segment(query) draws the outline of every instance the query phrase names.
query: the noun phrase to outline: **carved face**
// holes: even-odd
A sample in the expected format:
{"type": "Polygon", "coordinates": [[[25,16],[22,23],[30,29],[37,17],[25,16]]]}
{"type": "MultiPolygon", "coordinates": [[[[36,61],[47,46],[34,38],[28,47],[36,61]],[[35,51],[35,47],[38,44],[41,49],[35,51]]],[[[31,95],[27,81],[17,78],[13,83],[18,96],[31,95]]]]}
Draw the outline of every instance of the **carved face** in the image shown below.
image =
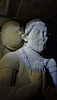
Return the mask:
{"type": "Polygon", "coordinates": [[[45,45],[47,40],[48,39],[46,35],[47,35],[47,28],[44,23],[40,21],[41,22],[36,23],[33,27],[28,36],[28,45],[37,52],[39,52],[39,53],[43,51],[45,45]]]}
{"type": "Polygon", "coordinates": [[[6,47],[11,50],[16,50],[23,46],[24,41],[23,40],[21,37],[22,34],[24,34],[24,27],[20,26],[18,22],[12,21],[7,22],[3,27],[2,30],[1,38],[3,46],[4,44],[5,46],[6,47]]]}

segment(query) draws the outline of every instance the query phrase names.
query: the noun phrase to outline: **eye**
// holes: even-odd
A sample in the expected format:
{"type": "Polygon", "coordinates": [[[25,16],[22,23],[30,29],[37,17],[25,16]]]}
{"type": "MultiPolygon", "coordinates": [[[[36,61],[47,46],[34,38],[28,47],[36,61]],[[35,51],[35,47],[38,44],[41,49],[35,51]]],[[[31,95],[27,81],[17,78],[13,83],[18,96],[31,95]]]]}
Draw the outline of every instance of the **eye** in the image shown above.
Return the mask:
{"type": "Polygon", "coordinates": [[[15,31],[18,32],[20,29],[19,28],[15,31]]]}

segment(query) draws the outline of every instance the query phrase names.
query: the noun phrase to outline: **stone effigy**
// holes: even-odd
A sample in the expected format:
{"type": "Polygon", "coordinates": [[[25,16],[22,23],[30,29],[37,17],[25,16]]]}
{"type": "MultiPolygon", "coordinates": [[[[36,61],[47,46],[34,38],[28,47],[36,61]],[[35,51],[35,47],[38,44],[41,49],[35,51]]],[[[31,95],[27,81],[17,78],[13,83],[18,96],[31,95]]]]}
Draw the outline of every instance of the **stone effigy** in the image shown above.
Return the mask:
{"type": "Polygon", "coordinates": [[[9,51],[14,51],[20,48],[21,46],[22,48],[23,43],[24,43],[21,37],[22,34],[24,34],[24,27],[19,25],[21,24],[17,23],[19,22],[14,21],[10,21],[6,23],[5,23],[2,28],[1,34],[1,38],[3,46],[1,52],[3,57],[3,55],[6,55],[4,54],[11,52],[9,51]]]}
{"type": "MultiPolygon", "coordinates": [[[[28,100],[26,99],[30,100],[36,93],[38,95],[40,93],[45,93],[49,85],[50,86],[54,88],[56,88],[57,86],[57,69],[55,60],[53,58],[49,59],[45,58],[40,55],[43,50],[44,50],[46,45],[45,46],[47,39],[48,41],[47,32],[47,28],[43,22],[41,21],[31,21],[33,22],[29,23],[25,29],[25,34],[21,36],[24,40],[25,41],[23,46],[21,48],[14,52],[9,53],[4,56],[3,57],[0,62],[0,86],[2,85],[0,93],[0,98],[2,98],[1,100],[3,100],[3,97],[5,94],[4,100],[28,100]],[[5,91],[7,92],[4,92],[5,91]]],[[[53,100],[54,100],[53,96],[52,99],[53,100]]]]}

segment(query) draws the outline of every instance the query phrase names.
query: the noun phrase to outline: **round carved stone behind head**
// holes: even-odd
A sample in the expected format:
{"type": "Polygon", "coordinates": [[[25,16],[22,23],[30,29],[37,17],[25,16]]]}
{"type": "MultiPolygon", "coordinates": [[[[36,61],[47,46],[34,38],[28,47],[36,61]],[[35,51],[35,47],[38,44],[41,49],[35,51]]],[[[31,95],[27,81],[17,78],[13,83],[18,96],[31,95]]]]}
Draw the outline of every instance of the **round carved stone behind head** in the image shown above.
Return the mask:
{"type": "Polygon", "coordinates": [[[4,45],[8,48],[12,50],[15,50],[19,48],[23,45],[23,38],[22,40],[21,36],[24,32],[24,27],[21,27],[19,23],[15,21],[11,21],[7,22],[7,23],[3,25],[1,33],[1,37],[3,45],[4,45]]]}

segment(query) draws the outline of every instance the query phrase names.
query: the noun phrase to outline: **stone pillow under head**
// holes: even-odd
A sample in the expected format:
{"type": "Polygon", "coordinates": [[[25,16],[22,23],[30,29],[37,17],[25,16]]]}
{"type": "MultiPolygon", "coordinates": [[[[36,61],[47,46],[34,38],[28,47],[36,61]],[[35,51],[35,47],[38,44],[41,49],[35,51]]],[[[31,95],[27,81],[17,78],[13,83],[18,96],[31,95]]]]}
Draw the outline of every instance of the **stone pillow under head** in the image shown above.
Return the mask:
{"type": "Polygon", "coordinates": [[[20,27],[20,24],[18,22],[14,21],[10,21],[6,23],[5,23],[2,28],[1,35],[1,37],[3,45],[5,45],[8,49],[15,50],[19,48],[23,45],[23,41],[21,37],[21,36],[24,32],[24,27],[20,27]]]}

